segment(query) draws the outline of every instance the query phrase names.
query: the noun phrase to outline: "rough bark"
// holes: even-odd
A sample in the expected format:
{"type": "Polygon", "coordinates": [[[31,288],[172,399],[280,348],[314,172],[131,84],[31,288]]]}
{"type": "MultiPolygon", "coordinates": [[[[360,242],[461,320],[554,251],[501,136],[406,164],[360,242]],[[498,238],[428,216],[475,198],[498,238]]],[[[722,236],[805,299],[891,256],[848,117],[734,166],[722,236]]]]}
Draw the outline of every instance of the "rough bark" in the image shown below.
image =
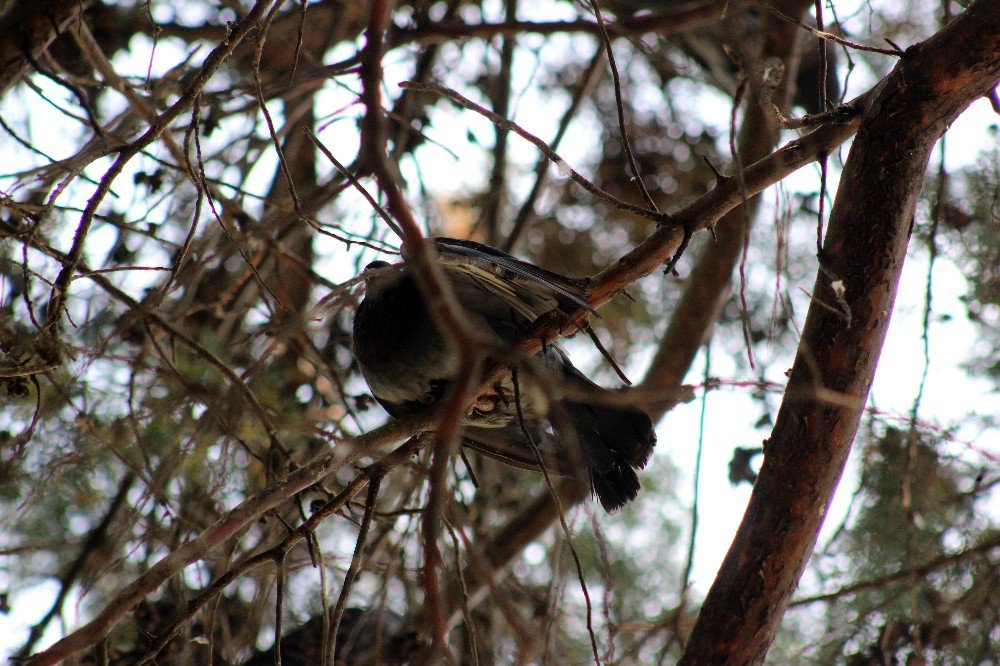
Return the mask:
{"type": "Polygon", "coordinates": [[[741,526],[702,609],[682,659],[681,664],[762,664],[789,600],[810,555],[857,430],[887,330],[922,180],[933,146],[945,129],[972,101],[990,91],[1000,75],[1000,0],[982,0],[929,40],[908,49],[867,108],[844,171],[820,259],[826,270],[820,272],[783,403],[765,453],[765,460],[741,526]],[[843,286],[842,298],[851,315],[842,314],[832,283],[840,280],[843,286]]]}

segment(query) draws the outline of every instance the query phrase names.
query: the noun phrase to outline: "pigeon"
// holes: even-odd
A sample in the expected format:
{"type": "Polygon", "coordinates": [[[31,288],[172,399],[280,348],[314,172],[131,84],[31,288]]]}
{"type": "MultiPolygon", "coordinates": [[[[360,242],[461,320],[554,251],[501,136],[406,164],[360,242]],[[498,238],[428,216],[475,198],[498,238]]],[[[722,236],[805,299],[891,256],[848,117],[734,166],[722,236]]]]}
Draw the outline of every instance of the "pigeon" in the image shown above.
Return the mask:
{"type": "MultiPolygon", "coordinates": [[[[557,344],[544,344],[542,351],[530,360],[540,372],[520,372],[508,367],[501,381],[472,405],[463,419],[461,445],[511,465],[538,471],[543,464],[548,473],[584,479],[608,513],[616,512],[636,497],[640,486],[636,470],[643,468],[650,458],[656,438],[650,417],[637,407],[606,399],[613,391],[599,387],[580,372],[557,344]],[[552,391],[553,386],[529,379],[526,375],[553,377],[572,391],[552,391]]],[[[373,262],[364,269],[365,297],[356,310],[353,326],[353,344],[356,361],[374,396],[390,415],[398,418],[427,410],[445,395],[450,381],[459,373],[459,361],[427,309],[417,284],[405,263],[373,262]]],[[[474,332],[497,344],[509,346],[541,317],[552,316],[566,318],[582,309],[594,312],[585,300],[584,281],[559,275],[474,241],[439,237],[433,239],[443,269],[474,332]]]]}

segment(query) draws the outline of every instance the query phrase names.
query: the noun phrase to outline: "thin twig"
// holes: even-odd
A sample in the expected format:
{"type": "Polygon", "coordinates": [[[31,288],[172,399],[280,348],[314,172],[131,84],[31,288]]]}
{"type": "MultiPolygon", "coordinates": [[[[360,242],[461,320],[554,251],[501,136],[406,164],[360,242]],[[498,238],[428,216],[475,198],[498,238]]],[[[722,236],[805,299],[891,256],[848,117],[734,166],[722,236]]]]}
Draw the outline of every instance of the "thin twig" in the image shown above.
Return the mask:
{"type": "Polygon", "coordinates": [[[699,419],[699,430],[692,484],[693,496],[691,511],[691,524],[687,550],[680,591],[681,600],[677,607],[682,610],[685,605],[689,588],[699,522],[700,477],[705,431],[705,419],[707,411],[707,401],[710,390],[709,382],[711,363],[711,339],[705,345],[705,362],[703,374],[704,386],[702,392],[699,419]]]}
{"type": "Polygon", "coordinates": [[[533,145],[549,159],[560,173],[567,174],[576,183],[592,194],[619,209],[656,222],[661,223],[669,219],[665,215],[621,200],[595,185],[576,171],[541,139],[525,130],[515,123],[466,98],[456,91],[435,83],[402,82],[399,86],[405,89],[423,92],[431,92],[447,97],[459,105],[482,115],[492,122],[517,134],[533,145]]]}
{"type": "Polygon", "coordinates": [[[438,430],[434,438],[432,459],[428,482],[429,487],[428,496],[423,518],[423,544],[424,564],[423,568],[425,608],[431,628],[435,650],[446,650],[446,626],[444,610],[441,603],[438,570],[441,565],[441,556],[437,541],[447,492],[446,473],[458,442],[458,436],[468,405],[474,398],[479,365],[473,357],[469,362],[461,365],[462,371],[451,383],[451,392],[446,404],[444,415],[438,423],[438,430]]]}
{"type": "MultiPolygon", "coordinates": [[[[476,627],[469,606],[469,597],[468,588],[462,566],[456,566],[458,579],[461,591],[460,605],[469,642],[469,651],[472,656],[473,666],[478,666],[480,662],[476,627]]],[[[454,527],[449,522],[448,527],[452,541],[455,563],[460,561],[461,552],[458,536],[454,527]]]]}
{"type": "MultiPolygon", "coordinates": [[[[583,100],[591,93],[603,73],[600,67],[602,53],[601,49],[597,49],[589,64],[580,77],[580,82],[575,89],[572,100],[561,118],[558,129],[550,144],[554,152],[557,149],[567,132],[572,118],[576,115],[582,105],[583,100]]],[[[534,170],[535,180],[532,188],[522,204],[514,220],[511,231],[501,249],[506,252],[511,252],[521,237],[534,211],[535,205],[547,180],[550,160],[543,155],[537,162],[534,170]]]]}
{"type": "Polygon", "coordinates": [[[642,175],[632,150],[628,136],[620,78],[609,35],[599,6],[595,0],[590,0],[590,6],[597,20],[600,35],[605,47],[613,82],[620,135],[625,153],[634,179],[644,200],[651,211],[659,212],[642,179],[642,175]]]}
{"type": "Polygon", "coordinates": [[[375,198],[364,186],[332,153],[319,139],[308,126],[303,129],[307,136],[314,144],[334,166],[358,191],[367,201],[394,233],[402,239],[404,233],[389,214],[378,202],[375,198]]]}
{"type": "Polygon", "coordinates": [[[59,576],[59,591],[48,612],[36,623],[32,626],[25,644],[17,653],[22,658],[31,653],[50,622],[61,612],[64,603],[80,576],[84,574],[86,565],[104,544],[113,521],[117,518],[119,512],[126,503],[127,496],[136,478],[133,473],[129,472],[119,481],[118,490],[99,523],[90,530],[82,544],[78,553],[64,573],[59,576]]]}
{"type": "Polygon", "coordinates": [[[748,79],[744,78],[737,89],[730,118],[730,125],[729,142],[731,155],[736,166],[736,179],[741,199],[741,211],[743,218],[743,236],[742,255],[739,267],[740,284],[741,317],[743,334],[748,359],[751,369],[755,369],[755,365],[750,332],[750,316],[746,298],[746,265],[749,246],[751,222],[748,204],[750,198],[744,174],[740,152],[736,145],[736,124],[737,112],[748,85],[748,79]]]}
{"type": "Polygon", "coordinates": [[[381,483],[385,470],[377,470],[370,475],[364,513],[356,542],[354,553],[343,583],[342,589],[337,601],[331,618],[330,663],[336,663],[336,638],[353,584],[361,567],[363,552],[370,528],[381,483]]]}
{"type": "Polygon", "coordinates": [[[930,561],[915,567],[900,568],[893,572],[879,577],[860,581],[842,587],[832,592],[798,599],[791,602],[788,607],[797,607],[819,602],[830,601],[869,590],[882,588],[893,583],[909,579],[917,579],[944,567],[963,561],[972,557],[990,552],[1000,547],[1000,535],[995,535],[979,544],[955,553],[940,556],[930,561]]]}
{"type": "Polygon", "coordinates": [[[541,453],[526,425],[522,408],[520,387],[516,368],[511,370],[514,395],[514,403],[520,428],[537,461],[550,494],[556,505],[558,513],[560,525],[567,540],[567,545],[574,560],[586,607],[586,624],[594,658],[596,664],[600,665],[600,658],[592,619],[593,611],[589,590],[584,577],[582,564],[578,553],[573,543],[571,534],[561,502],[541,453]]]}
{"type": "Polygon", "coordinates": [[[275,621],[273,630],[274,634],[274,644],[275,666],[281,666],[281,641],[283,621],[283,612],[287,570],[286,569],[285,556],[288,551],[282,551],[280,555],[275,557],[275,621]]]}
{"type": "Polygon", "coordinates": [[[836,42],[848,48],[860,51],[869,52],[898,57],[902,56],[904,52],[899,47],[894,45],[894,49],[885,49],[861,44],[853,42],[828,32],[813,27],[783,13],[771,5],[765,5],[765,9],[782,20],[797,25],[820,39],[836,42]]]}

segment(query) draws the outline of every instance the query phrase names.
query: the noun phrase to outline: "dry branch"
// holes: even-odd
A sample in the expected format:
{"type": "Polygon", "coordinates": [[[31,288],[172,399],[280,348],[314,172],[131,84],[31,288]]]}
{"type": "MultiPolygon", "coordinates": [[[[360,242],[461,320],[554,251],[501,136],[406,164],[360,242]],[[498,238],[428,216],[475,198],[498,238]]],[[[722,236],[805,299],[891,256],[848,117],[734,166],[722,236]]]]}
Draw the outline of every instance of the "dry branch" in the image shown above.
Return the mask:
{"type": "Polygon", "coordinates": [[[228,512],[213,525],[160,560],[146,572],[127,585],[89,622],[25,662],[27,666],[38,666],[58,663],[76,653],[102,641],[113,626],[149,594],[189,565],[205,557],[210,550],[227,542],[266,513],[324,478],[350,460],[373,453],[389,444],[400,441],[409,430],[418,431],[426,428],[430,419],[425,416],[421,418],[394,420],[382,427],[350,440],[341,441],[338,446],[321,454],[304,466],[252,496],[228,512]]]}
{"type": "MultiPolygon", "coordinates": [[[[523,21],[517,20],[494,23],[439,22],[400,31],[396,39],[396,44],[403,44],[413,41],[426,41],[446,39],[465,39],[470,37],[489,38],[499,35],[583,33],[598,36],[602,33],[600,25],[592,20],[581,19],[562,21],[523,21]]],[[[693,0],[688,2],[653,13],[607,22],[606,29],[611,37],[633,36],[653,33],[661,35],[674,35],[714,23],[723,16],[728,3],[724,0],[693,0]]]]}
{"type": "MultiPolygon", "coordinates": [[[[692,270],[685,289],[671,315],[670,320],[641,386],[653,390],[663,391],[663,398],[649,406],[655,421],[676,404],[677,399],[666,393],[679,387],[704,342],[708,338],[728,294],[733,272],[738,262],[748,234],[747,219],[752,225],[760,199],[754,197],[725,214],[714,227],[715,242],[705,245],[692,270]]],[[[751,163],[764,158],[773,150],[778,138],[778,128],[774,117],[759,104],[751,103],[744,118],[737,149],[744,163],[751,163]]],[[[785,75],[774,102],[784,109],[791,96],[790,84],[794,83],[797,63],[794,57],[798,30],[794,25],[778,21],[770,16],[762,31],[767,36],[762,57],[778,57],[788,66],[785,75]]],[[[799,14],[811,1],[790,0],[781,9],[799,14]]]]}
{"type": "Polygon", "coordinates": [[[830,601],[869,590],[880,589],[901,581],[921,579],[931,573],[960,562],[983,555],[988,556],[991,552],[1000,548],[1000,534],[996,534],[973,546],[956,552],[940,556],[918,566],[908,566],[876,578],[863,580],[848,584],[834,591],[794,600],[788,606],[797,607],[825,601],[830,601]]]}

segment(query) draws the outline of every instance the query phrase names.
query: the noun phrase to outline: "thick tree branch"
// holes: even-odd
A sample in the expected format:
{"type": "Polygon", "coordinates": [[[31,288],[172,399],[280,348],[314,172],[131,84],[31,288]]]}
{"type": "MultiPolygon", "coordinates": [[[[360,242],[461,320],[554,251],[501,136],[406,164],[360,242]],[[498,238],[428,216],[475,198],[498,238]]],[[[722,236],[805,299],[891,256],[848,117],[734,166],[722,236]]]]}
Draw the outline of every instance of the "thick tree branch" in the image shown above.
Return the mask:
{"type": "MultiPolygon", "coordinates": [[[[593,307],[604,304],[628,284],[650,273],[669,261],[680,244],[686,227],[695,231],[710,228],[724,215],[743,202],[743,196],[735,178],[730,177],[671,217],[644,241],[614,264],[592,278],[592,286],[588,300],[593,307]]],[[[870,92],[853,100],[845,110],[843,122],[823,126],[798,140],[792,141],[770,155],[747,167],[743,178],[747,194],[752,197],[843,143],[858,130],[858,113],[866,108],[872,96],[870,92]]]]}
{"type": "MultiPolygon", "coordinates": [[[[754,197],[727,213],[715,226],[715,242],[706,244],[693,269],[682,296],[673,311],[668,326],[642,383],[642,388],[664,389],[665,398],[647,407],[655,421],[676,404],[671,390],[680,386],[699,349],[708,336],[730,291],[731,277],[740,257],[748,231],[745,220],[754,221],[760,198],[754,197]]],[[[784,109],[789,102],[796,77],[796,41],[800,31],[797,26],[768,15],[763,32],[767,36],[762,57],[779,57],[788,67],[774,101],[784,109]]],[[[772,151],[778,139],[777,119],[761,105],[751,101],[741,128],[738,149],[743,163],[751,163],[764,158],[772,151]]],[[[811,0],[787,0],[780,8],[783,12],[798,15],[811,4],[811,0]]]]}
{"type": "Polygon", "coordinates": [[[67,26],[81,17],[83,12],[90,4],[90,0],[51,0],[47,2],[38,2],[31,0],[15,0],[0,17],[0,97],[27,74],[31,64],[67,26]]]}
{"type": "MultiPolygon", "coordinates": [[[[724,215],[742,203],[745,197],[754,196],[800,168],[827,154],[852,136],[857,130],[860,114],[866,108],[874,94],[870,91],[838,110],[836,121],[819,128],[751,165],[742,173],[742,179],[731,177],[720,179],[714,188],[674,215],[651,212],[615,198],[592,184],[576,171],[568,169],[571,178],[596,196],[623,210],[658,221],[658,228],[648,238],[614,264],[590,279],[588,302],[595,308],[605,304],[629,284],[649,274],[669,261],[681,244],[686,230],[691,233],[712,227],[724,215]]],[[[545,143],[510,121],[502,118],[441,85],[403,82],[402,88],[438,93],[509,128],[532,143],[559,167],[565,169],[567,164],[545,143]]],[[[546,319],[523,335],[521,346],[530,354],[541,350],[543,340],[551,341],[573,334],[578,328],[559,317],[558,321],[546,319]]],[[[590,313],[581,309],[575,316],[575,322],[582,322],[590,313]]]]}
{"type": "Polygon", "coordinates": [[[787,390],[800,397],[784,400],[766,450],[764,463],[740,529],[704,604],[684,654],[681,664],[762,664],[811,551],[853,442],[888,326],[920,188],[933,145],[951,122],[974,100],[990,92],[1000,75],[1000,0],[981,0],[932,38],[909,49],[892,73],[878,86],[846,164],[824,244],[820,270],[787,390]],[[819,305],[840,299],[850,308],[850,323],[837,310],[819,305]],[[831,393],[846,398],[834,404],[823,397],[831,393]],[[814,398],[806,401],[800,395],[811,390],[814,398]]]}
{"type": "MultiPolygon", "coordinates": [[[[583,33],[599,36],[601,31],[599,24],[595,20],[581,19],[564,21],[525,21],[515,20],[497,23],[484,23],[472,24],[458,21],[433,23],[408,30],[402,30],[397,34],[396,45],[405,44],[412,41],[439,40],[443,38],[466,39],[470,37],[489,38],[499,35],[583,33]]],[[[611,37],[634,36],[653,33],[663,35],[674,35],[714,23],[723,16],[727,3],[723,0],[692,0],[686,3],[670,7],[654,13],[628,17],[606,23],[606,29],[611,37]]]]}

